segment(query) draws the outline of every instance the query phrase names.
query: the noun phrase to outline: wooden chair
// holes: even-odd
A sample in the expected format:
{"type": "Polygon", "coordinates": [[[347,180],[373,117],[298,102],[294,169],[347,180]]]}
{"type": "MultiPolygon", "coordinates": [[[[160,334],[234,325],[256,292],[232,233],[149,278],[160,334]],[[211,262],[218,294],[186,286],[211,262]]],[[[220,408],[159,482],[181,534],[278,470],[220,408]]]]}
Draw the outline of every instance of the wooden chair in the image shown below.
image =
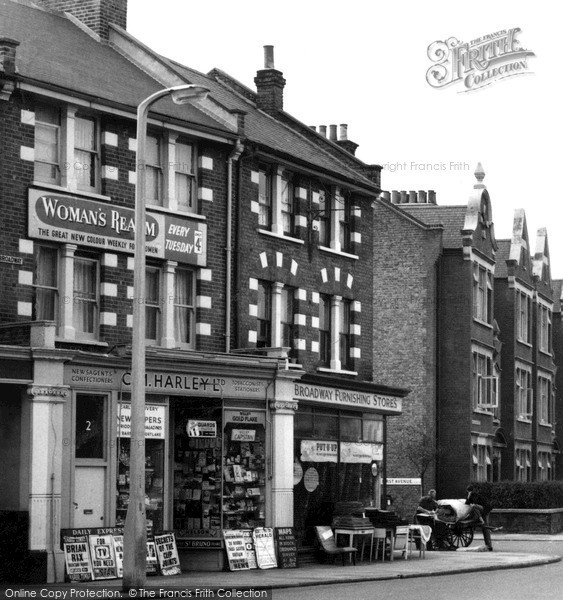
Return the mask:
{"type": "Polygon", "coordinates": [[[415,529],[411,529],[409,532],[409,557],[412,557],[413,549],[414,544],[414,550],[419,552],[419,558],[425,558],[426,546],[427,542],[423,538],[420,530],[415,529]]]}
{"type": "Polygon", "coordinates": [[[330,526],[315,526],[315,529],[320,546],[322,550],[327,556],[331,556],[334,563],[334,561],[336,556],[340,555],[342,558],[342,563],[344,566],[346,556],[349,556],[349,561],[356,565],[356,557],[357,549],[351,546],[345,547],[337,547],[333,532],[330,526]]]}
{"type": "Polygon", "coordinates": [[[410,532],[409,526],[397,526],[395,532],[394,540],[393,545],[391,549],[391,561],[395,553],[396,552],[401,552],[404,559],[408,559],[409,550],[409,546],[410,532]]]}
{"type": "MultiPolygon", "coordinates": [[[[381,552],[382,558],[380,559],[384,562],[385,558],[386,543],[387,533],[385,528],[375,528],[374,531],[373,541],[374,555],[374,560],[378,561],[379,553],[379,549],[381,546],[381,552]]],[[[371,555],[370,560],[371,562],[371,555]]]]}

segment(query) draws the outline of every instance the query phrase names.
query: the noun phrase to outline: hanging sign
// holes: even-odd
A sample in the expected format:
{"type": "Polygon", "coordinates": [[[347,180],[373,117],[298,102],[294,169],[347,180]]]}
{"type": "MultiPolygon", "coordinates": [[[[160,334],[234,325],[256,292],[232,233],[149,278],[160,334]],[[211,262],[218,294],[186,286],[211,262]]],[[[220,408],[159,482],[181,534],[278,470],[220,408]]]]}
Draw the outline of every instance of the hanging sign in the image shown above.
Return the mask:
{"type": "Polygon", "coordinates": [[[338,443],[331,441],[303,440],[301,442],[301,455],[300,460],[303,462],[337,462],[338,452],[338,443]]]}
{"type": "Polygon", "coordinates": [[[225,542],[225,547],[227,555],[229,567],[230,571],[243,570],[248,570],[250,567],[246,547],[246,542],[244,533],[240,530],[223,530],[223,535],[225,542]]]}
{"type": "MultiPolygon", "coordinates": [[[[165,439],[166,419],[166,411],[165,406],[157,405],[145,405],[145,438],[156,439],[165,439]]],[[[122,403],[118,405],[118,437],[131,438],[131,403],[122,403]]]]}
{"type": "Polygon", "coordinates": [[[340,461],[344,463],[364,463],[368,464],[374,461],[379,461],[383,460],[383,445],[381,444],[353,442],[341,442],[340,449],[340,461]]]}
{"type": "Polygon", "coordinates": [[[107,535],[89,535],[89,542],[94,579],[96,580],[107,579],[112,579],[117,577],[117,569],[114,549],[113,536],[109,534],[107,535]]]}
{"type": "Polygon", "coordinates": [[[174,575],[181,574],[180,562],[175,539],[174,533],[169,532],[158,535],[154,535],[154,541],[161,572],[164,575],[174,575]]]}
{"type": "Polygon", "coordinates": [[[192,420],[188,420],[187,426],[186,427],[187,433],[189,437],[200,437],[213,438],[217,437],[217,421],[192,420]]]}
{"type": "Polygon", "coordinates": [[[272,528],[257,528],[253,530],[254,547],[255,548],[257,564],[260,569],[277,568],[277,563],[274,543],[273,530],[272,528]]]}
{"type": "Polygon", "coordinates": [[[297,568],[297,547],[293,527],[287,527],[285,528],[275,528],[275,533],[277,552],[278,562],[280,568],[297,568]]]}
{"type": "Polygon", "coordinates": [[[93,578],[93,574],[87,536],[64,536],[63,549],[65,557],[66,570],[70,581],[91,581],[93,578]]]}

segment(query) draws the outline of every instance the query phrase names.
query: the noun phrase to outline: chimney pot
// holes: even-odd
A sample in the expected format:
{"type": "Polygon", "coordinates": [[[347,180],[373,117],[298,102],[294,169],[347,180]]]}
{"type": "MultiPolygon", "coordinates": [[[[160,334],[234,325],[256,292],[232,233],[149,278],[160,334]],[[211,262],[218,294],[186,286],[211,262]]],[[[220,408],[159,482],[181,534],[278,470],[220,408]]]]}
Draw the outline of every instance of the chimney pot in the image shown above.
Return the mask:
{"type": "Polygon", "coordinates": [[[264,69],[275,69],[274,62],[274,45],[264,45],[264,69]]]}
{"type": "Polygon", "coordinates": [[[319,128],[319,133],[325,137],[326,137],[327,128],[326,125],[320,125],[319,128]]]}
{"type": "Polygon", "coordinates": [[[12,38],[2,37],[0,40],[0,70],[6,75],[14,75],[16,72],[16,50],[20,43],[12,38]]]}
{"type": "Polygon", "coordinates": [[[329,127],[329,139],[332,141],[336,141],[337,139],[337,125],[333,124],[332,123],[329,127]]]}
{"type": "Polygon", "coordinates": [[[391,195],[389,191],[382,191],[380,195],[381,199],[388,203],[391,201],[391,195]]]}
{"type": "Polygon", "coordinates": [[[419,190],[418,193],[418,203],[427,203],[427,194],[425,190],[419,190]]]}
{"type": "Polygon", "coordinates": [[[340,140],[342,141],[346,141],[348,140],[347,133],[347,129],[348,125],[346,124],[340,124],[340,140]]]}
{"type": "Polygon", "coordinates": [[[408,203],[408,195],[406,191],[402,190],[400,192],[400,203],[408,203]]]}
{"type": "Polygon", "coordinates": [[[400,202],[400,195],[399,191],[395,190],[392,190],[391,193],[391,203],[394,204],[399,204],[400,202]]]}
{"type": "Polygon", "coordinates": [[[408,202],[411,203],[417,203],[417,195],[416,191],[412,191],[412,190],[408,192],[408,202]]]}
{"type": "Polygon", "coordinates": [[[436,192],[433,190],[428,190],[428,203],[431,204],[436,204],[436,192]]]}
{"type": "Polygon", "coordinates": [[[316,127],[317,126],[313,125],[308,126],[314,131],[316,131],[316,127]]]}

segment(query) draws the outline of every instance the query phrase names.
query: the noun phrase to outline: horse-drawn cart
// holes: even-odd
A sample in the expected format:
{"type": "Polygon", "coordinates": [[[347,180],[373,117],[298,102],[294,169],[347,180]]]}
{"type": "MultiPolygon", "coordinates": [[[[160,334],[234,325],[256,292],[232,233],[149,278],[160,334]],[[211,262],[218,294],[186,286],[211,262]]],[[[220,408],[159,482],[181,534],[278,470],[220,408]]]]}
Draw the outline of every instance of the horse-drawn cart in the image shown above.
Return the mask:
{"type": "Polygon", "coordinates": [[[461,499],[444,499],[438,501],[438,507],[435,513],[430,515],[420,514],[416,516],[417,520],[421,523],[428,524],[432,527],[433,532],[430,544],[434,549],[456,549],[462,547],[468,547],[473,541],[475,527],[480,523],[470,516],[471,509],[470,505],[465,504],[465,500],[461,499]]]}

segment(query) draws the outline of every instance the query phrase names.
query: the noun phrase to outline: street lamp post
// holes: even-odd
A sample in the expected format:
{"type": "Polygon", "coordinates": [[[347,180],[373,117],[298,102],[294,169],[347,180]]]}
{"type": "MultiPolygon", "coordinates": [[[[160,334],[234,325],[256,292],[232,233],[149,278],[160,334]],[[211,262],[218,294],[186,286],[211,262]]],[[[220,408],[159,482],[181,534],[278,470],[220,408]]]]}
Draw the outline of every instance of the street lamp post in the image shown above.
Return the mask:
{"type": "Polygon", "coordinates": [[[145,168],[146,152],[146,132],[149,107],[158,100],[169,95],[176,104],[184,104],[205,97],[210,90],[201,86],[187,84],[161,90],[148,97],[139,104],[137,111],[137,176],[135,200],[135,238],[133,320],[132,343],[131,388],[130,487],[129,501],[124,532],[124,564],[123,585],[125,589],[144,587],[146,579],[146,520],[145,497],[145,293],[146,232],[145,228],[146,200],[146,172],[145,168]]]}

